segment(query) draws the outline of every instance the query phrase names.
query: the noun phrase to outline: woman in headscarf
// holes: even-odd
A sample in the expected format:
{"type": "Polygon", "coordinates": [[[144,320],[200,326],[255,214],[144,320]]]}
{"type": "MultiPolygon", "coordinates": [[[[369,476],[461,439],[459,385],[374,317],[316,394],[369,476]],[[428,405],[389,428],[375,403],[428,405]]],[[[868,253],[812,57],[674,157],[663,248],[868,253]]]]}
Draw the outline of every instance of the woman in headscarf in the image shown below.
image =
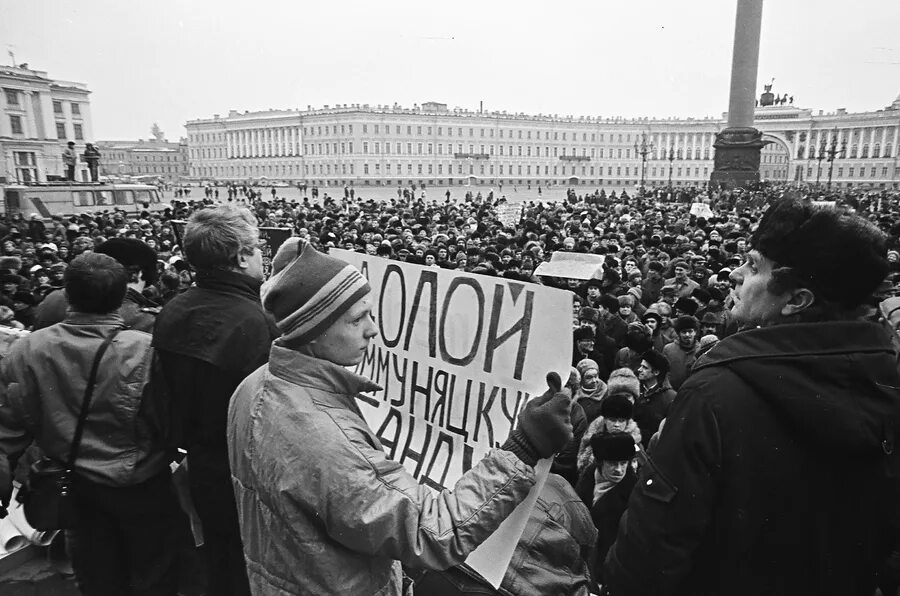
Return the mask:
{"type": "Polygon", "coordinates": [[[585,358],[578,362],[575,368],[580,376],[580,383],[574,395],[575,402],[583,408],[588,425],[600,415],[600,402],[606,396],[607,386],[601,379],[599,373],[599,365],[593,359],[585,358]]]}

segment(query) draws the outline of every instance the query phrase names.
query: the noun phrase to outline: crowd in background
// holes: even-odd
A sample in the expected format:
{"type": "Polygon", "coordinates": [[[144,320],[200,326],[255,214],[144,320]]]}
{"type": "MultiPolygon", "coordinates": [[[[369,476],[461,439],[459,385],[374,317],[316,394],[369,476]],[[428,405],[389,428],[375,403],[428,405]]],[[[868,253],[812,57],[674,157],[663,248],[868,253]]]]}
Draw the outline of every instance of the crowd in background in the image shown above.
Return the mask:
{"type": "MultiPolygon", "coordinates": [[[[206,327],[181,324],[197,315],[174,299],[193,286],[208,289],[213,281],[227,285],[235,281],[216,269],[188,265],[183,249],[184,220],[220,203],[246,206],[259,228],[290,228],[294,237],[288,257],[328,264],[326,270],[340,271],[340,265],[297,250],[307,244],[326,253],[334,247],[407,262],[559,287],[572,295],[572,361],[568,379],[560,380],[571,396],[572,437],[553,462],[552,502],[584,503],[592,527],[579,529],[577,506],[565,523],[572,536],[583,541],[584,567],[569,569],[592,588],[604,583],[603,568],[641,467],[649,464],[677,393],[703,354],[742,327],[732,314],[733,288],[747,265],[753,234],[769,206],[819,199],[788,187],[764,186],[756,190],[718,193],[711,197],[696,191],[643,190],[635,195],[598,192],[581,196],[569,189],[566,201],[508,203],[501,195],[467,192],[461,200],[417,198],[417,188],[398,189],[397,198],[370,201],[347,187],[339,198],[312,189],[312,198],[287,200],[250,188],[206,189],[205,198],[185,201],[185,192],[163,211],[135,214],[113,211],[65,217],[4,217],[0,222],[0,325],[36,331],[64,320],[68,303],[63,292],[68,264],[81,254],[93,252],[108,255],[127,269],[129,284],[120,313],[129,328],[154,333],[153,342],[169,372],[162,376],[170,392],[196,396],[197,387],[181,383],[206,373],[204,387],[215,386],[219,375],[202,363],[214,362],[222,370],[234,370],[238,363],[222,364],[200,338],[206,327]],[[585,279],[541,275],[540,266],[559,253],[595,254],[596,270],[585,279]],[[192,345],[198,354],[183,353],[192,345]],[[185,343],[183,334],[197,336],[185,343]]],[[[879,300],[894,294],[900,274],[900,192],[845,192],[826,197],[840,211],[860,215],[887,235],[889,275],[865,305],[872,311],[879,300]]],[[[238,531],[222,447],[224,419],[216,419],[212,435],[218,464],[215,490],[206,490],[200,513],[218,510],[215,527],[233,526],[228,537],[207,536],[208,550],[221,541],[216,569],[241,569],[238,531]]],[[[258,340],[259,358],[220,394],[231,395],[233,386],[265,360],[275,329],[258,340]]],[[[437,581],[431,574],[418,589],[437,595],[450,594],[426,583],[437,581]]],[[[523,556],[527,560],[540,556],[541,545],[531,546],[523,556]]],[[[276,272],[286,265],[273,262],[274,251],[263,252],[276,272]]],[[[553,516],[553,508],[539,505],[533,514],[553,516]]],[[[200,453],[207,444],[189,446],[188,453],[200,453]]],[[[210,582],[228,580],[222,573],[210,575],[210,582]]],[[[216,318],[222,309],[210,309],[206,316],[216,318]]],[[[854,254],[840,262],[852,268],[854,254]]],[[[240,267],[257,267],[249,260],[240,267]]],[[[265,323],[253,328],[267,332],[265,323]]]]}

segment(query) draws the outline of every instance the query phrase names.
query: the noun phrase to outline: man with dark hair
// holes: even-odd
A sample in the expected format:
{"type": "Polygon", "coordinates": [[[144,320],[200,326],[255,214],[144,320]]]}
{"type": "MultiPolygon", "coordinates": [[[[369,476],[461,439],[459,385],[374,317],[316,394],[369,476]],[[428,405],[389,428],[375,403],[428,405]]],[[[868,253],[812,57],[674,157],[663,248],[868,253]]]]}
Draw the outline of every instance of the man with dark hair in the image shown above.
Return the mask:
{"type": "Polygon", "coordinates": [[[610,595],[674,594],[785,595],[792,594],[843,595],[875,593],[877,571],[891,549],[890,533],[896,530],[900,452],[894,445],[900,430],[900,374],[890,336],[884,328],[865,319],[871,297],[888,272],[886,236],[866,220],[796,201],[784,201],[769,208],[752,236],[746,262],[730,274],[735,283],[732,313],[745,329],[722,340],[696,363],[692,374],[681,387],[653,453],[653,464],[643,467],[616,542],[608,556],[604,575],[610,595]]]}
{"type": "MultiPolygon", "coordinates": [[[[120,313],[126,325],[130,328],[152,333],[156,315],[159,311],[159,306],[142,294],[145,287],[153,285],[158,277],[156,252],[143,241],[132,238],[114,238],[101,243],[94,251],[111,256],[124,266],[128,275],[127,291],[121,306],[120,313]]],[[[57,291],[49,293],[37,308],[35,325],[35,329],[40,329],[64,320],[69,305],[66,298],[67,292],[57,291]]]]}
{"type": "Polygon", "coordinates": [[[173,407],[178,409],[178,444],[188,452],[190,492],[202,525],[207,576],[207,593],[226,596],[250,594],[231,483],[226,441],[227,408],[232,394],[243,379],[267,361],[271,342],[278,334],[273,322],[262,310],[259,293],[264,277],[256,219],[245,209],[227,205],[194,212],[186,226],[184,238],[187,259],[196,270],[196,285],[169,301],[157,318],[153,341],[161,360],[160,379],[172,396],[173,407]]]}
{"type": "Polygon", "coordinates": [[[628,325],[618,314],[619,302],[615,296],[608,294],[603,294],[600,297],[595,308],[599,311],[598,326],[598,332],[606,335],[613,340],[617,348],[623,347],[628,325]]]}
{"type": "Polygon", "coordinates": [[[644,353],[637,372],[637,376],[641,386],[641,393],[634,406],[633,417],[641,432],[642,444],[646,448],[649,444],[653,434],[659,430],[660,424],[667,416],[676,395],[668,381],[669,363],[665,356],[655,350],[651,349],[644,353]]]}
{"type": "Polygon", "coordinates": [[[94,360],[99,357],[89,413],[73,468],[72,491],[76,523],[66,532],[76,578],[83,595],[128,594],[176,595],[175,559],[176,527],[184,521],[172,489],[165,439],[169,427],[163,395],[148,383],[153,360],[150,334],[125,328],[118,310],[125,295],[128,275],[124,267],[110,256],[89,252],[74,259],[64,274],[70,310],[64,321],[18,339],[0,363],[0,454],[0,499],[8,506],[16,461],[33,440],[46,456],[58,462],[67,461],[94,360]]]}

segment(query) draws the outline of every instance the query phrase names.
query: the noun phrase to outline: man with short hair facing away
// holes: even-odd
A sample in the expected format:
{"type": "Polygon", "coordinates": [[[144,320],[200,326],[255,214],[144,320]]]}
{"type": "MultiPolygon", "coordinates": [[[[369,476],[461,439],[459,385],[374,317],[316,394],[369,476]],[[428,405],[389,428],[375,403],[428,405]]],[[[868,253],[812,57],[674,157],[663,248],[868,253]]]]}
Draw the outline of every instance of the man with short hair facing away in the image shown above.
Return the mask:
{"type": "MultiPolygon", "coordinates": [[[[126,326],[130,328],[152,333],[159,307],[143,295],[143,290],[156,282],[158,275],[156,251],[142,241],[134,238],[112,238],[99,245],[95,250],[99,253],[111,256],[124,266],[128,274],[128,286],[126,295],[119,312],[126,326]]],[[[37,307],[34,329],[44,328],[59,322],[65,318],[68,305],[65,291],[56,291],[50,293],[37,307]]]]}
{"type": "Polygon", "coordinates": [[[65,271],[65,290],[70,308],[66,320],[18,339],[0,365],[0,471],[0,489],[4,506],[9,504],[15,463],[33,440],[44,454],[62,465],[67,462],[94,360],[105,340],[110,342],[100,357],[86,422],[72,474],[71,488],[76,524],[66,532],[77,585],[85,596],[149,595],[176,596],[175,552],[177,524],[185,522],[171,487],[166,437],[171,422],[162,416],[166,409],[162,395],[148,382],[154,360],[150,334],[125,328],[118,310],[126,293],[127,273],[123,266],[107,254],[87,253],[74,259],[65,271]]]}
{"type": "Polygon", "coordinates": [[[673,389],[677,390],[690,373],[693,365],[696,360],[698,347],[697,340],[697,332],[700,325],[694,316],[684,315],[677,318],[674,325],[674,329],[677,334],[677,340],[663,347],[663,353],[669,364],[669,381],[673,389]]]}
{"type": "Polygon", "coordinates": [[[207,577],[207,593],[226,596],[249,594],[237,515],[231,484],[226,441],[227,410],[231,395],[244,378],[267,361],[271,342],[278,335],[274,324],[262,309],[259,292],[264,277],[258,230],[254,217],[246,209],[227,205],[195,211],[186,225],[184,240],[186,257],[196,271],[196,285],[169,301],[158,316],[153,341],[162,362],[160,380],[172,396],[172,407],[178,411],[177,445],[187,450],[190,492],[202,526],[207,577]]]}
{"type": "Polygon", "coordinates": [[[552,389],[528,402],[518,419],[518,425],[501,449],[494,449],[463,476],[451,491],[435,492],[422,485],[399,464],[387,458],[377,437],[365,422],[356,403],[357,395],[379,389],[373,382],[348,370],[361,361],[378,329],[373,318],[374,297],[366,279],[354,266],[319,252],[297,237],[284,242],[273,260],[273,276],[262,289],[263,305],[274,315],[282,336],[273,344],[268,364],[250,375],[235,392],[230,405],[227,435],[233,480],[252,592],[256,595],[322,595],[332,594],[401,595],[403,588],[401,563],[411,568],[445,569],[457,564],[492,533],[534,487],[534,464],[560,451],[573,437],[569,416],[570,396],[555,373],[547,377],[552,389]]]}
{"type": "Polygon", "coordinates": [[[900,374],[889,331],[865,319],[872,296],[888,272],[885,234],[861,218],[787,199],[770,207],[754,232],[746,262],[730,274],[735,283],[732,313],[745,329],[723,339],[697,362],[691,375],[680,388],[654,451],[652,465],[643,466],[615,543],[608,555],[604,574],[610,594],[625,596],[653,594],[730,596],[812,594],[823,596],[869,595],[875,592],[877,573],[889,553],[900,500],[896,479],[900,474],[896,438],[900,433],[900,374]]]}
{"type": "Polygon", "coordinates": [[[633,416],[641,432],[642,443],[645,448],[649,445],[651,437],[659,430],[661,422],[667,417],[676,394],[668,382],[669,363],[665,356],[652,349],[644,353],[638,370],[637,376],[641,386],[641,392],[635,404],[633,416]]]}

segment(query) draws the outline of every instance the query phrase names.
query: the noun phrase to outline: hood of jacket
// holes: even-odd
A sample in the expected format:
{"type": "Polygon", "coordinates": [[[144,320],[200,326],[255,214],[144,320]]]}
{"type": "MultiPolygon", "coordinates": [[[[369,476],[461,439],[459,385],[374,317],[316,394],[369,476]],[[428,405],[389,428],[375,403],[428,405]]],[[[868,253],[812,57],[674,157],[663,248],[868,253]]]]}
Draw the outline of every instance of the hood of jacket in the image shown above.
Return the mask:
{"type": "Polygon", "coordinates": [[[900,425],[900,374],[898,370],[898,355],[892,347],[889,333],[883,326],[863,321],[826,322],[786,324],[743,331],[719,342],[694,365],[694,374],[701,370],[725,365],[756,394],[793,425],[797,432],[823,449],[861,455],[881,450],[883,440],[894,441],[888,428],[900,425]]]}

